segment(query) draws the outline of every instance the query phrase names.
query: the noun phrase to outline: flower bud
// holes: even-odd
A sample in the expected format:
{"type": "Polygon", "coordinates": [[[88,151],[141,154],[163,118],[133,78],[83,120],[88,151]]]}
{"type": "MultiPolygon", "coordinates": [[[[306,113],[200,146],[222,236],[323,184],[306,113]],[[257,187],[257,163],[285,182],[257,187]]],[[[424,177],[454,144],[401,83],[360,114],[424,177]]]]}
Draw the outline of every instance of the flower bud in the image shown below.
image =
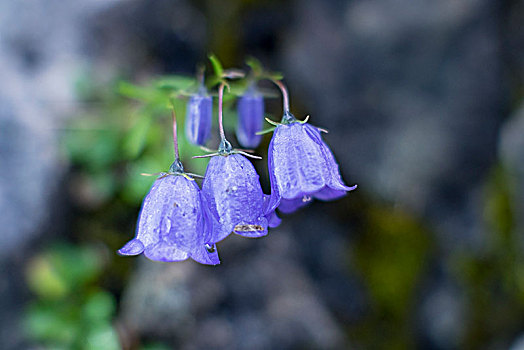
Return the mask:
{"type": "Polygon", "coordinates": [[[257,92],[254,86],[250,86],[244,95],[239,98],[238,103],[238,119],[236,131],[236,135],[239,143],[244,147],[249,148],[256,148],[260,143],[261,139],[261,135],[257,135],[256,133],[262,130],[264,114],[264,103],[263,96],[257,92]]]}
{"type": "Polygon", "coordinates": [[[197,94],[191,96],[188,102],[186,110],[185,129],[185,135],[190,142],[196,145],[204,145],[209,138],[212,124],[212,98],[208,95],[204,86],[201,87],[197,94]]]}

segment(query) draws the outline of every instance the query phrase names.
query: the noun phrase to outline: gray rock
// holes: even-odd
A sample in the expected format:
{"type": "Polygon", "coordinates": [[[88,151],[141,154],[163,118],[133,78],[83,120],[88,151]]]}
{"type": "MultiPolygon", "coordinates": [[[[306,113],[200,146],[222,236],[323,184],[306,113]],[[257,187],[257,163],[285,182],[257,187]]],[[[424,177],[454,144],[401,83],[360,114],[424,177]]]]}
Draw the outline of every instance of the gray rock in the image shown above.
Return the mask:
{"type": "Polygon", "coordinates": [[[522,334],[518,336],[511,345],[509,349],[510,350],[524,350],[524,334],[523,336],[522,334]]]}
{"type": "Polygon", "coordinates": [[[347,341],[333,316],[323,303],[315,284],[294,253],[297,244],[284,227],[270,237],[257,240],[248,240],[237,237],[229,237],[219,249],[223,263],[216,267],[207,267],[188,262],[177,264],[160,264],[142,260],[140,270],[128,286],[123,305],[123,323],[139,334],[170,339],[181,349],[201,349],[205,348],[228,349],[292,349],[306,347],[329,349],[341,348],[347,341]]]}
{"type": "Polygon", "coordinates": [[[0,349],[15,349],[26,348],[20,321],[23,311],[23,303],[29,297],[21,276],[24,272],[23,264],[27,262],[29,243],[46,232],[53,234],[60,230],[60,222],[52,224],[53,229],[49,231],[51,216],[59,217],[61,190],[60,186],[67,164],[59,153],[58,137],[64,116],[72,111],[75,102],[73,85],[74,75],[83,63],[79,49],[81,25],[79,19],[96,6],[95,2],[73,1],[65,3],[58,1],[0,1],[0,113],[0,213],[0,226],[2,230],[2,243],[0,247],[0,278],[3,282],[0,288],[0,320],[3,326],[0,336],[0,349]]]}
{"type": "Polygon", "coordinates": [[[449,278],[442,278],[429,284],[424,290],[422,304],[417,308],[418,318],[418,325],[421,348],[444,349],[456,349],[460,347],[461,338],[466,328],[467,320],[467,312],[464,293],[456,286],[451,284],[449,278]]]}
{"type": "Polygon", "coordinates": [[[501,130],[500,137],[499,152],[502,163],[507,172],[508,180],[508,186],[510,186],[512,199],[512,207],[515,211],[514,215],[516,222],[516,236],[520,238],[522,246],[524,247],[524,104],[522,104],[504,125],[501,130]]]}
{"type": "Polygon", "coordinates": [[[500,69],[501,63],[497,33],[497,7],[493,2],[483,0],[457,1],[373,1],[329,2],[314,0],[295,3],[296,19],[286,37],[282,55],[292,96],[297,96],[307,104],[294,109],[300,114],[311,114],[311,123],[337,131],[324,137],[333,149],[348,182],[360,184],[359,190],[400,205],[429,220],[445,244],[455,247],[482,243],[477,224],[480,214],[472,201],[496,156],[497,130],[503,119],[501,112],[506,92],[500,69]]]}

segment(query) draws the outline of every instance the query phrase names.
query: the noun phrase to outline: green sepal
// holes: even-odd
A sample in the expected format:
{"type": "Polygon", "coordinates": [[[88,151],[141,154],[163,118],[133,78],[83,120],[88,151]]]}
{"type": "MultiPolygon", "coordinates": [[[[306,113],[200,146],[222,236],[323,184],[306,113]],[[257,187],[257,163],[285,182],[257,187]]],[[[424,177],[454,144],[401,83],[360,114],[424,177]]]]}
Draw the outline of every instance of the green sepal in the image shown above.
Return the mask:
{"type": "Polygon", "coordinates": [[[275,127],[281,124],[282,123],[276,122],[266,117],[265,119],[266,121],[267,122],[272,125],[276,126],[275,127]]]}
{"type": "Polygon", "coordinates": [[[258,132],[256,132],[256,135],[262,135],[273,132],[276,128],[277,127],[270,127],[272,128],[268,128],[258,132]]]}

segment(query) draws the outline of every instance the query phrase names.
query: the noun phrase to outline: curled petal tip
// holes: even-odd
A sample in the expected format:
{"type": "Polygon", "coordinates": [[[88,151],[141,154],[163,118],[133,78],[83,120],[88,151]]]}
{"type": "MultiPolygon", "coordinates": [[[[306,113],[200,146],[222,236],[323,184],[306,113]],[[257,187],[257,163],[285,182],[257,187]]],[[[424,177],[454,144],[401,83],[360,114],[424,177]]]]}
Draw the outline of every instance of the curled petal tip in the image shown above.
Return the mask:
{"type": "Polygon", "coordinates": [[[273,211],[268,215],[266,217],[268,221],[268,225],[270,228],[274,228],[279,226],[280,225],[282,220],[277,215],[275,211],[273,211]]]}
{"type": "Polygon", "coordinates": [[[217,250],[216,245],[204,244],[206,245],[199,245],[191,254],[191,258],[197,262],[207,265],[216,265],[220,264],[220,261],[217,250]]]}
{"type": "Polygon", "coordinates": [[[132,240],[125,244],[122,248],[117,251],[118,254],[124,256],[131,256],[141,254],[144,250],[144,246],[140,240],[136,239],[132,239],[132,240]]]}

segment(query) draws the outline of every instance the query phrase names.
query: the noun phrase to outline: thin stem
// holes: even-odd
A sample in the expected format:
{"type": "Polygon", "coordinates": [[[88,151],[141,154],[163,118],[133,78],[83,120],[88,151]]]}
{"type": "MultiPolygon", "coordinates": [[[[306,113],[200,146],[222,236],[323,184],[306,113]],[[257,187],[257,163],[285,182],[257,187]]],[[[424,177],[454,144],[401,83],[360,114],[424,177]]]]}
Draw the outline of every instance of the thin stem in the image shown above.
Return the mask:
{"type": "Polygon", "coordinates": [[[278,86],[281,91],[283,100],[283,107],[284,115],[290,111],[289,102],[289,97],[288,92],[286,87],[282,82],[282,81],[274,79],[271,79],[272,82],[278,86]]]}
{"type": "Polygon", "coordinates": [[[224,92],[225,84],[226,83],[222,82],[219,87],[218,94],[218,108],[219,128],[221,140],[225,140],[225,135],[223,125],[223,96],[224,92]]]}
{"type": "Polygon", "coordinates": [[[197,80],[200,86],[202,86],[204,85],[205,77],[205,64],[204,66],[203,64],[199,66],[197,70],[197,80]]]}
{"type": "Polygon", "coordinates": [[[174,148],[175,160],[179,160],[179,153],[177,137],[177,127],[176,116],[174,108],[174,105],[172,109],[173,129],[173,140],[174,148]]]}

